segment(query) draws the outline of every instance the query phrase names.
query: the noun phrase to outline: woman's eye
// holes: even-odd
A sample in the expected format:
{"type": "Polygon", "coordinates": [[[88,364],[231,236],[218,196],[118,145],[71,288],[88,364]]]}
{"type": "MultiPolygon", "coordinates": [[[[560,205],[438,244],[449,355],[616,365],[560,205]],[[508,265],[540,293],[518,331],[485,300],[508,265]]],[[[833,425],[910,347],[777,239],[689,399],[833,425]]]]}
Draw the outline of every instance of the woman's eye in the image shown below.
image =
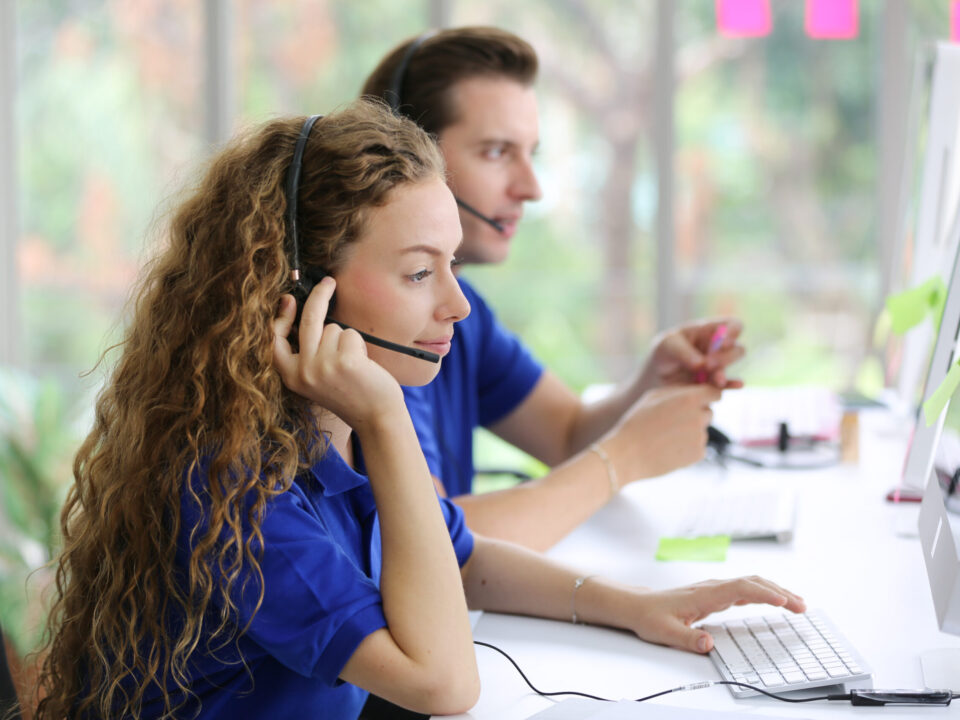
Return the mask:
{"type": "Polygon", "coordinates": [[[424,269],[412,274],[407,276],[411,281],[416,282],[421,282],[433,273],[428,270],[424,269]]]}
{"type": "Polygon", "coordinates": [[[485,157],[489,159],[498,159],[502,157],[505,152],[505,148],[502,146],[494,146],[486,149],[484,153],[485,157]]]}

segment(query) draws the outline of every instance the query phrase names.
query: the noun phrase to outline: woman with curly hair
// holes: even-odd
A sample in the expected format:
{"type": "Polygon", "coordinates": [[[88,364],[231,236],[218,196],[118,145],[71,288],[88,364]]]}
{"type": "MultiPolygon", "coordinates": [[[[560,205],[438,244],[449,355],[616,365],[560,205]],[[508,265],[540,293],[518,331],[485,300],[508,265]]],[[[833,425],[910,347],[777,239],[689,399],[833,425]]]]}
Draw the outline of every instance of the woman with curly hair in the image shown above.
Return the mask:
{"type": "Polygon", "coordinates": [[[455,201],[446,186],[441,156],[429,135],[376,103],[359,101],[328,117],[275,120],[235,140],[212,160],[202,181],[172,217],[167,244],[144,277],[116,367],[97,401],[95,424],[74,462],[75,481],[62,515],[63,544],[38,709],[39,718],[302,717],[357,718],[369,691],[403,707],[433,714],[464,712],[476,702],[479,684],[467,606],[569,619],[571,588],[577,587],[575,614],[584,621],[628,628],[646,640],[705,652],[712,640],[691,623],[732,603],[765,602],[802,611],[802,599],[760,578],[705,583],[669,591],[630,588],[578,574],[519,547],[472,536],[458,507],[437,496],[400,388],[430,382],[439,366],[423,358],[447,353],[456,322],[470,313],[452,270],[461,236],[455,201]],[[316,285],[307,295],[300,268],[316,285]]]}

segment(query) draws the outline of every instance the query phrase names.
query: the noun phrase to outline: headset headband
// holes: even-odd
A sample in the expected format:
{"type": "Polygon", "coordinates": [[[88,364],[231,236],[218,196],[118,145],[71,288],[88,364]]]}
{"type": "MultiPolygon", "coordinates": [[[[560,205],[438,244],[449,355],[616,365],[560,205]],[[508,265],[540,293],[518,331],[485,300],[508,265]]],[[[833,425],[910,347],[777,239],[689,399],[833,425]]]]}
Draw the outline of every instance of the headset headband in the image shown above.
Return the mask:
{"type": "Polygon", "coordinates": [[[403,85],[406,77],[408,66],[413,56],[424,42],[434,36],[438,32],[435,30],[429,30],[418,37],[409,45],[400,62],[396,67],[391,77],[391,83],[385,94],[385,99],[394,113],[400,113],[403,85]]]}
{"type": "Polygon", "coordinates": [[[286,226],[287,246],[291,268],[291,280],[296,284],[300,279],[300,260],[298,240],[297,219],[298,192],[302,163],[306,142],[316,121],[323,117],[322,115],[311,115],[305,122],[302,128],[295,147],[291,164],[287,171],[285,185],[287,205],[286,212],[286,226]]]}

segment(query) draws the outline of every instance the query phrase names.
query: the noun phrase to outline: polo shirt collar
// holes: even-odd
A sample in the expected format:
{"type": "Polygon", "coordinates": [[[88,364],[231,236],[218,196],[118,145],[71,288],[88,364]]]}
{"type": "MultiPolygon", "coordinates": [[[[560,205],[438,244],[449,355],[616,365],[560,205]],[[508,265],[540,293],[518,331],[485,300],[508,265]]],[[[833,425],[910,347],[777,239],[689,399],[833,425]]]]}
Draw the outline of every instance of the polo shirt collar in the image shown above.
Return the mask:
{"type": "MultiPolygon", "coordinates": [[[[326,451],[320,460],[311,467],[311,472],[316,480],[323,488],[324,497],[338,495],[361,486],[368,482],[367,477],[350,467],[332,444],[328,444],[326,451]]],[[[355,443],[355,453],[359,456],[359,443],[355,443]]]]}

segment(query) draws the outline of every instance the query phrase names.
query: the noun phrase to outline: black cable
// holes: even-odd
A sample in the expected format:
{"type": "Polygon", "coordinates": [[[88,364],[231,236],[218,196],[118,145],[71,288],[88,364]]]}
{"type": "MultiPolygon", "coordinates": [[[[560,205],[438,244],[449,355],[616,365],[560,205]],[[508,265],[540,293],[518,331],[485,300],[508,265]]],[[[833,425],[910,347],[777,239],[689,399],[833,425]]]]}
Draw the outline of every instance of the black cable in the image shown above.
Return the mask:
{"type": "Polygon", "coordinates": [[[735,681],[719,680],[721,681],[712,681],[712,685],[733,685],[749,689],[784,702],[801,703],[825,700],[850,700],[852,696],[850,693],[835,694],[805,698],[792,698],[770,692],[762,689],[755,686],[735,681]]]}
{"type": "MultiPolygon", "coordinates": [[[[718,681],[706,681],[680,686],[635,699],[634,702],[642,702],[675,692],[705,688],[717,685],[734,685],[752,690],[780,701],[795,703],[801,703],[826,700],[850,700],[852,696],[848,693],[819,696],[807,698],[791,698],[776,694],[751,685],[734,681],[722,680],[718,681]]],[[[572,695],[605,702],[614,702],[613,700],[577,691],[564,691],[544,692],[534,686],[513,658],[500,648],[494,645],[474,639],[474,644],[492,649],[504,656],[514,667],[529,687],[537,694],[544,697],[551,697],[561,695],[572,695]]]]}
{"type": "Polygon", "coordinates": [[[533,685],[519,666],[507,653],[498,647],[482,641],[474,640],[474,644],[492,649],[504,656],[514,667],[529,687],[537,694],[546,697],[550,697],[560,695],[573,695],[601,701],[609,701],[608,699],[585,693],[574,691],[545,692],[538,689],[533,685]]]}

